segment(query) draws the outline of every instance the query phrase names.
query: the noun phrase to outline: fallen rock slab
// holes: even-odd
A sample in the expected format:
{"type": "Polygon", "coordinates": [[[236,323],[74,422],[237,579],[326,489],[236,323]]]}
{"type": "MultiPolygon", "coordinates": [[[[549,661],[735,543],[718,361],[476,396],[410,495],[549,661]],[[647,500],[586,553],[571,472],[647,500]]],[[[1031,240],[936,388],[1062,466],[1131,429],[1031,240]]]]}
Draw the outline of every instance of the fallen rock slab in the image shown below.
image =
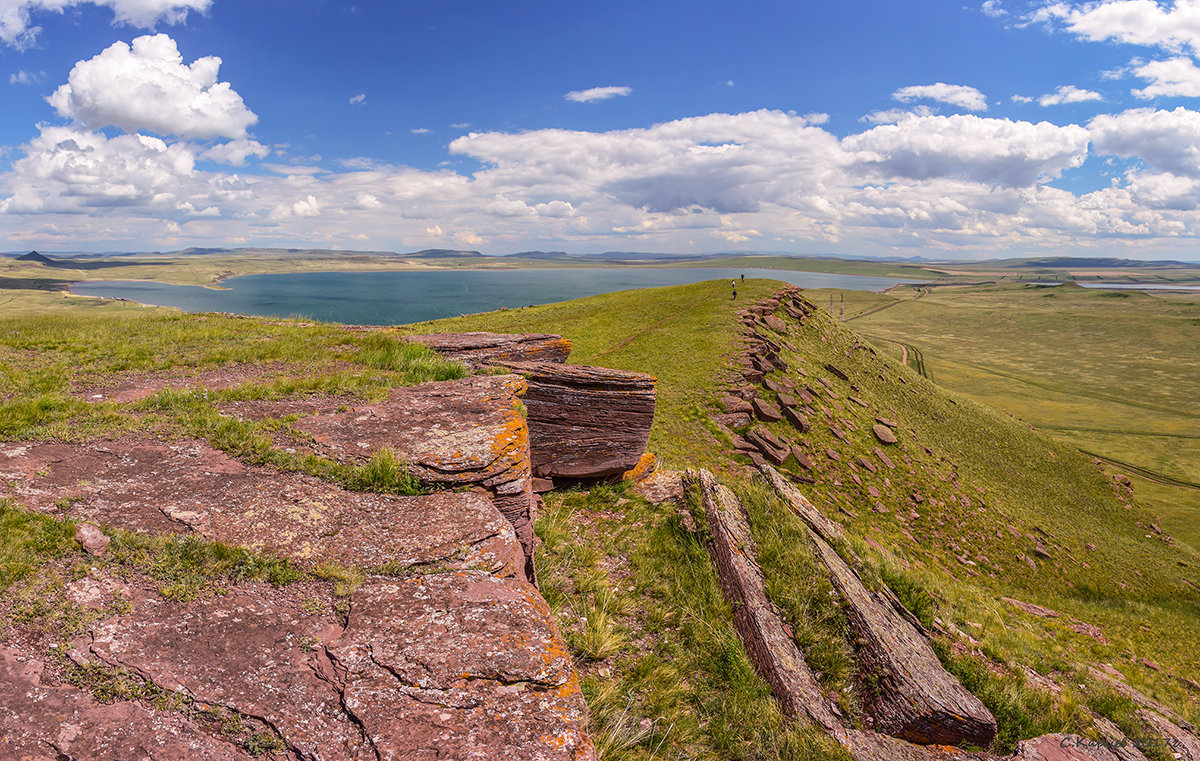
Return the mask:
{"type": "Polygon", "coordinates": [[[966,741],[983,748],[988,746],[996,732],[996,721],[980,700],[968,691],[942,665],[927,641],[908,619],[898,612],[892,599],[868,590],[854,571],[819,534],[826,531],[835,536],[841,532],[806,500],[797,499],[798,491],[775,471],[763,469],[764,475],[810,528],[810,538],[835,588],[846,604],[848,617],[856,636],[860,661],[864,669],[878,678],[878,688],[867,706],[879,731],[922,745],[940,744],[956,745],[966,741]]]}
{"type": "Polygon", "coordinates": [[[698,486],[712,541],[709,547],[724,594],[734,609],[734,621],[748,655],[758,671],[770,685],[786,714],[793,717],[807,716],[830,732],[841,725],[828,707],[828,702],[792,638],[785,632],[780,614],[766,595],[764,578],[757,562],[755,544],[736,496],[717,482],[710,472],[687,471],[684,478],[685,484],[698,486]]]}
{"type": "Polygon", "coordinates": [[[881,424],[875,424],[872,428],[875,437],[882,443],[890,445],[898,443],[898,438],[892,429],[881,424]]]}
{"type": "Polygon", "coordinates": [[[449,359],[471,365],[476,365],[514,361],[540,361],[560,363],[566,362],[572,348],[571,342],[560,335],[546,334],[500,334],[484,332],[465,332],[461,333],[440,333],[406,336],[404,340],[422,344],[449,359]]]}
{"type": "Polygon", "coordinates": [[[654,417],[656,379],[648,374],[594,367],[537,362],[504,362],[504,367],[525,377],[529,383],[523,399],[527,411],[533,472],[539,477],[596,478],[620,474],[634,467],[645,451],[654,417]]]}

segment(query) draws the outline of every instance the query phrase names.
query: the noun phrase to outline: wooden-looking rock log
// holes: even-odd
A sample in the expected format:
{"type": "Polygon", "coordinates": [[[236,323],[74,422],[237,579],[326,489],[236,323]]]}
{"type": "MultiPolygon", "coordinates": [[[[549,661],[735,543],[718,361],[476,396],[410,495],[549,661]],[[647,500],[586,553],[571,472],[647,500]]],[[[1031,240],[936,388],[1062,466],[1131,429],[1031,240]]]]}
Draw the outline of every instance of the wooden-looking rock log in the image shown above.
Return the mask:
{"type": "Polygon", "coordinates": [[[633,468],[642,456],[648,443],[655,407],[655,378],[647,374],[602,368],[541,362],[505,362],[500,365],[525,377],[529,386],[522,399],[527,410],[533,473],[539,477],[572,478],[594,478],[618,475],[633,468]]]}
{"type": "Polygon", "coordinates": [[[566,361],[572,348],[571,342],[559,335],[547,334],[499,334],[484,332],[465,332],[461,333],[441,333],[407,336],[403,339],[426,345],[439,354],[450,359],[472,365],[512,361],[541,361],[561,363],[566,361]]]}
{"type": "Polygon", "coordinates": [[[484,570],[504,576],[524,576],[524,553],[513,529],[482,490],[403,496],[348,491],[311,476],[247,465],[199,441],[165,443],[153,440],[127,439],[83,444],[35,443],[0,443],[0,497],[11,497],[30,509],[61,517],[66,507],[66,517],[151,534],[188,534],[285,558],[304,568],[337,563],[365,569],[416,570],[426,567],[484,570]]]}
{"type": "Polygon", "coordinates": [[[794,641],[785,631],[778,611],[766,595],[764,578],[757,562],[755,544],[736,495],[718,483],[707,470],[689,471],[684,476],[685,485],[697,485],[712,539],[709,547],[724,594],[734,610],[734,621],[751,661],[771,687],[786,714],[793,717],[807,716],[830,732],[841,726],[827,706],[827,701],[794,641]]]}
{"type": "Polygon", "coordinates": [[[867,589],[858,576],[820,534],[836,536],[844,533],[799,494],[797,490],[773,469],[761,468],[765,476],[810,528],[809,536],[835,587],[847,606],[850,623],[857,636],[859,657],[865,671],[878,677],[878,690],[867,706],[879,731],[916,743],[956,745],[965,741],[985,748],[996,734],[996,721],[980,700],[964,688],[959,681],[944,668],[925,638],[911,621],[897,611],[893,599],[867,589]]]}

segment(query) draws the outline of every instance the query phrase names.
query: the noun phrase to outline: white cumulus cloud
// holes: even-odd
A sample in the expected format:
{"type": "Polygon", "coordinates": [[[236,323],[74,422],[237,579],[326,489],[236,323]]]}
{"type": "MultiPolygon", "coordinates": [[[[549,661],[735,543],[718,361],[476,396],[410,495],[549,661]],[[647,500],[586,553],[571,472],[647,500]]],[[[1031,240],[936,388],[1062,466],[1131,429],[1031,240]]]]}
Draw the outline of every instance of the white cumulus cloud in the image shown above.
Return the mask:
{"type": "Polygon", "coordinates": [[[207,12],[213,0],[0,0],[0,42],[21,48],[31,45],[41,30],[33,21],[36,16],[48,13],[61,13],[68,8],[88,4],[111,8],[114,15],[114,24],[126,24],[146,29],[153,29],[158,23],[177,24],[184,23],[190,11],[207,12]]]}
{"type": "Polygon", "coordinates": [[[882,125],[842,140],[843,149],[857,155],[858,162],[885,175],[921,180],[939,177],[962,177],[979,182],[994,183],[1016,187],[1027,186],[1081,164],[1087,158],[1088,130],[1075,125],[1061,127],[1047,122],[1034,123],[980,117],[973,115],[911,117],[894,125],[882,125]]]}
{"type": "Polygon", "coordinates": [[[1044,22],[1061,25],[1068,31],[1081,38],[1093,41],[1111,40],[1123,43],[1159,47],[1170,50],[1180,50],[1187,47],[1200,53],[1200,4],[1192,0],[1176,0],[1172,2],[1157,2],[1153,0],[1110,0],[1106,2],[1087,2],[1083,3],[1053,2],[1038,9],[1024,18],[1029,22],[1044,22]]]}
{"type": "Polygon", "coordinates": [[[1096,152],[1128,158],[1138,158],[1156,168],[1173,174],[1200,179],[1200,113],[1180,107],[1171,111],[1148,109],[1131,109],[1118,114],[1097,116],[1088,124],[1096,152]]]}
{"type": "Polygon", "coordinates": [[[45,77],[45,72],[31,72],[24,70],[20,70],[17,72],[9,75],[9,83],[15,85],[32,85],[40,83],[45,77]]]}
{"type": "Polygon", "coordinates": [[[75,63],[67,81],[47,99],[59,114],[94,129],[111,126],[130,132],[145,131],[194,139],[244,138],[248,127],[257,122],[257,116],[246,107],[240,95],[227,83],[216,81],[222,59],[210,55],[185,65],[174,40],[163,34],[135,37],[131,46],[121,42],[115,43],[93,58],[75,63]]]}
{"type": "Polygon", "coordinates": [[[353,105],[362,105],[366,103],[366,93],[359,93],[349,98],[348,102],[353,105]]]}
{"type": "Polygon", "coordinates": [[[1046,107],[1056,105],[1077,103],[1091,101],[1103,101],[1103,96],[1097,92],[1079,88],[1073,85],[1061,85],[1054,92],[1045,94],[1038,98],[1039,105],[1046,107]]]}
{"type": "Polygon", "coordinates": [[[1180,56],[1166,60],[1148,62],[1134,68],[1135,75],[1150,82],[1147,87],[1132,90],[1132,94],[1141,99],[1150,99],[1156,97],[1200,97],[1200,70],[1190,58],[1180,56]]]}
{"type": "Polygon", "coordinates": [[[632,92],[632,88],[625,86],[604,86],[582,90],[570,91],[564,96],[567,100],[575,102],[591,102],[609,99],[620,96],[629,96],[632,92]]]}
{"type": "Polygon", "coordinates": [[[920,99],[934,100],[958,107],[973,111],[982,111],[987,110],[986,98],[983,93],[974,87],[948,84],[939,82],[931,85],[916,85],[897,89],[892,95],[893,99],[902,102],[910,102],[920,99]]]}

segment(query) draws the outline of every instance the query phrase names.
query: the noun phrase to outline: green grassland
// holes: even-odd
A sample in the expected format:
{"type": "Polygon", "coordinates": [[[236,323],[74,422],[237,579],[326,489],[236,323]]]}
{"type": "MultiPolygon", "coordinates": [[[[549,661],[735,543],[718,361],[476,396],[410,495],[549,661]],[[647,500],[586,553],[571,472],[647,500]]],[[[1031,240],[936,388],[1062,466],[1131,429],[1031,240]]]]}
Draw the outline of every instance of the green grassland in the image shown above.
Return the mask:
{"type": "Polygon", "coordinates": [[[892,356],[899,357],[901,344],[919,352],[927,374],[938,384],[1005,411],[1082,450],[1132,466],[1139,495],[1163,515],[1163,526],[1195,548],[1200,546],[1200,489],[1162,487],[1138,476],[1157,476],[1200,485],[1200,294],[1092,290],[1069,285],[1050,288],[1009,284],[916,289],[898,288],[884,295],[846,292],[849,326],[873,339],[892,356]]]}
{"type": "MultiPolygon", "coordinates": [[[[1059,432],[1044,433],[944,381],[958,371],[936,351],[943,342],[959,347],[963,367],[988,366],[1023,378],[1026,366],[955,325],[1011,325],[998,341],[1035,318],[1061,332],[1038,351],[1029,335],[1020,338],[1043,365],[1060,354],[1098,376],[1116,363],[1127,379],[1096,378],[1086,387],[1092,399],[1114,404],[1137,390],[1143,425],[1182,425],[1189,410],[1178,401],[1198,379],[1166,359],[1171,350],[1199,352],[1174,334],[1189,324],[1187,297],[1164,296],[1163,312],[1139,318],[1138,301],[1076,290],[966,288],[962,295],[999,301],[983,307],[956,306],[943,288],[897,295],[851,294],[845,309],[851,314],[897,302],[845,325],[822,311],[786,336],[787,375],[801,387],[822,379],[812,431],[802,437],[782,422],[767,426],[778,435],[801,439],[819,468],[801,488],[826,514],[844,523],[866,579],[885,580],[935,634],[939,655],[1001,720],[997,749],[1009,750],[1018,739],[1057,729],[1089,733],[1088,707],[1137,732],[1130,705],[1098,687],[1085,673],[1089,663],[1110,663],[1140,689],[1197,721],[1200,705],[1182,679],[1200,680],[1200,591],[1200,553],[1186,531],[1164,522],[1172,542],[1151,527],[1171,497],[1138,484],[1132,495],[1059,432]],[[1124,313],[1142,343],[1166,342],[1162,356],[1149,351],[1157,381],[1132,377],[1140,362],[1115,355],[1134,339],[1104,343],[1111,355],[1070,354],[1070,335],[1100,336],[1124,313]],[[936,384],[901,364],[885,339],[877,351],[855,331],[886,337],[884,318],[902,326],[905,309],[934,310],[925,325],[940,341],[894,336],[922,349],[936,384]],[[850,468],[854,457],[872,458],[875,416],[894,418],[902,439],[887,451],[896,468],[850,468]],[[1055,608],[1061,618],[1035,618],[1000,600],[1004,595],[1055,608]],[[1055,697],[1027,685],[1025,667],[1053,677],[1065,688],[1055,697]],[[1025,319],[1009,314],[1013,297],[1050,310],[1025,319]],[[1100,627],[1103,642],[1071,629],[1076,620],[1100,627]],[[846,440],[828,426],[821,412],[829,411],[846,440]],[[829,363],[851,377],[845,382],[824,368],[829,363]]],[[[693,494],[685,506],[649,504],[623,485],[551,493],[537,525],[541,585],[582,671],[602,759],[834,759],[843,753],[814,729],[786,720],[745,656],[705,549],[706,528],[693,494]]],[[[256,424],[235,425],[214,415],[212,404],[224,398],[276,398],[322,390],[376,398],[395,385],[456,376],[463,369],[398,342],[390,330],[365,336],[325,325],[173,312],[62,296],[51,289],[0,290],[18,309],[0,315],[0,439],[75,439],[140,430],[167,436],[199,436],[248,461],[304,471],[359,489],[406,490],[398,464],[381,461],[351,473],[312,459],[285,457],[256,424]],[[266,363],[288,368],[289,377],[208,394],[165,391],[133,405],[86,404],[77,389],[124,375],[266,363]]],[[[856,668],[843,615],[805,544],[799,522],[755,477],[711,416],[719,411],[741,345],[736,310],[781,288],[776,281],[748,280],[733,301],[724,281],[642,290],[407,326],[394,333],[472,330],[562,333],[575,343],[570,361],[653,373],[658,381],[658,406],[650,446],[665,468],[708,467],[740,494],[747,507],[767,584],[809,662],[850,721],[858,721],[870,677],[856,668]]],[[[65,554],[79,561],[63,530],[10,506],[0,508],[0,580],[30,606],[65,554]]],[[[182,551],[186,578],[253,571],[270,577],[287,571],[219,549],[184,552],[167,543],[134,556],[144,569],[171,568],[182,551]]],[[[1041,394],[1072,389],[1052,365],[1029,376],[1041,394]]],[[[828,307],[828,293],[808,292],[813,303],[828,307]]],[[[793,458],[783,468],[805,476],[793,458]]]]}

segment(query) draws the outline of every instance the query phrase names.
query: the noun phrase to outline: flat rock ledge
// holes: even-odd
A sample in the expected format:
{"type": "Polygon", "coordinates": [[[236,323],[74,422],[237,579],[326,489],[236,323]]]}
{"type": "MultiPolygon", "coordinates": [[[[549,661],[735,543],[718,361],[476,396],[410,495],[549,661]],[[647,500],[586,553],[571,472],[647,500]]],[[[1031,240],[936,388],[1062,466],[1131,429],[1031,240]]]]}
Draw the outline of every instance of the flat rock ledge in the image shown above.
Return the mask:
{"type": "MultiPolygon", "coordinates": [[[[275,734],[290,757],[306,761],[391,759],[419,761],[518,758],[533,761],[595,761],[594,748],[585,731],[587,711],[573,667],[544,599],[526,582],[469,570],[409,578],[369,577],[351,597],[346,618],[333,614],[333,599],[310,589],[295,591],[246,584],[225,594],[183,604],[151,594],[135,596],[128,612],[95,623],[88,634],[75,638],[68,656],[77,665],[134,675],[162,693],[182,696],[203,712],[213,707],[275,734]]],[[[251,754],[221,739],[220,732],[202,731],[187,713],[151,709],[136,700],[99,705],[90,695],[67,685],[41,684],[42,662],[0,647],[0,724],[15,731],[0,735],[0,758],[46,758],[49,747],[72,758],[243,759],[251,754]]]]}
{"type": "Polygon", "coordinates": [[[481,376],[393,389],[385,402],[359,406],[347,411],[318,414],[299,419],[293,427],[311,437],[314,452],[339,462],[360,463],[386,448],[408,466],[410,474],[426,483],[446,487],[478,486],[487,490],[496,508],[511,524],[524,549],[526,578],[534,579],[532,518],[535,508],[530,465],[529,429],[517,398],[527,387],[520,375],[501,376],[481,376]]]}
{"type": "Polygon", "coordinates": [[[654,377],[647,374],[603,368],[545,362],[506,362],[495,363],[526,378],[529,387],[522,398],[527,411],[533,475],[548,478],[588,479],[617,476],[635,468],[646,450],[654,415],[656,397],[654,377]]]}
{"type": "Polygon", "coordinates": [[[446,358],[474,366],[484,364],[514,361],[542,361],[556,363],[566,362],[572,347],[571,342],[560,335],[546,334],[499,334],[484,332],[465,332],[461,333],[440,333],[406,336],[404,340],[423,344],[446,358]]]}
{"type": "Polygon", "coordinates": [[[301,568],[336,562],[366,569],[477,569],[503,576],[524,577],[525,555],[510,523],[498,512],[486,491],[444,492],[409,497],[348,491],[313,477],[247,465],[199,441],[166,443],[138,438],[73,445],[53,443],[0,443],[0,494],[43,513],[150,534],[190,534],[291,560],[301,568]]]}

